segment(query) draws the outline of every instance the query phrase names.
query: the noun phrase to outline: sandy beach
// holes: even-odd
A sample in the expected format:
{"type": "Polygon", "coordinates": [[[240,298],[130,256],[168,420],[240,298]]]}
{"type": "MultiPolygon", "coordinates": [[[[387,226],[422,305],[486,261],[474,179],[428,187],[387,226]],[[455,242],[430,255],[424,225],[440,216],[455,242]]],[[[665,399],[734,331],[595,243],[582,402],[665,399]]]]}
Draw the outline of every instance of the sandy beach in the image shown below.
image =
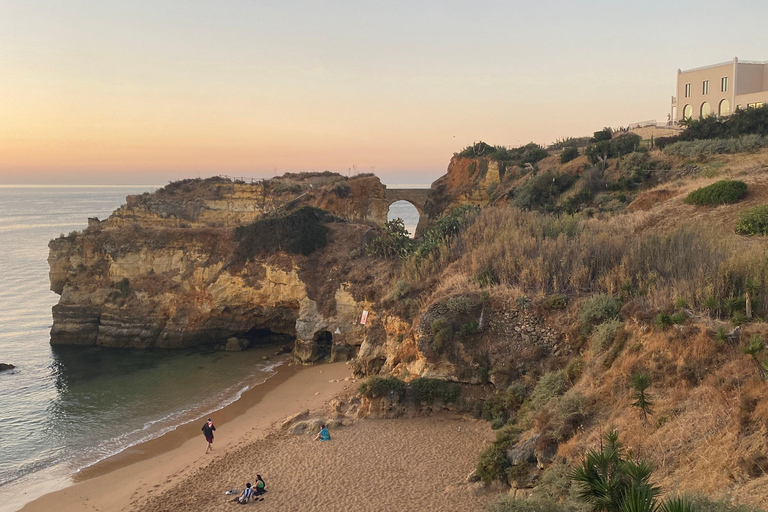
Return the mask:
{"type": "Polygon", "coordinates": [[[262,510],[367,511],[390,510],[480,510],[487,497],[474,495],[462,482],[475,465],[477,454],[493,436],[488,424],[446,414],[431,417],[389,420],[373,419],[355,420],[351,425],[332,429],[332,442],[314,442],[310,434],[292,435],[280,430],[279,425],[286,417],[306,409],[321,414],[332,398],[351,389],[358,384],[343,380],[351,375],[346,363],[281,368],[277,375],[213,416],[217,426],[214,452],[205,455],[206,444],[200,431],[202,419],[105,462],[80,476],[78,484],[42,496],[24,507],[22,511],[103,511],[228,510],[236,506],[224,492],[233,488],[241,489],[259,473],[266,479],[268,492],[264,500],[249,504],[262,510]]]}

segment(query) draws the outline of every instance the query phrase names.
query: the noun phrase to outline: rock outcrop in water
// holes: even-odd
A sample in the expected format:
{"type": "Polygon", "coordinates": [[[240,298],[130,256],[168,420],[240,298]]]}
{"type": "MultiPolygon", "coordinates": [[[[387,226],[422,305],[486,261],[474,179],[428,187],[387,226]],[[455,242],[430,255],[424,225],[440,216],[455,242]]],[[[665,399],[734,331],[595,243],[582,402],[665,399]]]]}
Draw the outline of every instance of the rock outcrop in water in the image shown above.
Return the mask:
{"type": "Polygon", "coordinates": [[[295,355],[303,361],[312,361],[324,356],[345,360],[366,337],[366,327],[359,324],[362,311],[370,309],[369,324],[378,322],[372,307],[377,299],[373,271],[387,263],[353,264],[349,261],[386,219],[388,207],[384,187],[375,176],[363,176],[350,179],[330,173],[285,176],[254,184],[238,183],[223,179],[191,180],[174,183],[156,192],[131,197],[105,221],[91,219],[87,230],[51,241],[49,258],[51,289],[62,296],[53,310],[52,343],[147,348],[175,348],[215,342],[222,343],[234,336],[244,340],[259,339],[267,332],[296,336],[295,355]],[[323,222],[328,231],[328,246],[307,256],[278,251],[249,258],[243,257],[234,229],[270,215],[296,210],[303,206],[314,206],[334,215],[335,222],[323,222]]]}
{"type": "Polygon", "coordinates": [[[5,363],[0,363],[0,371],[11,370],[15,368],[15,366],[11,364],[5,363]]]}

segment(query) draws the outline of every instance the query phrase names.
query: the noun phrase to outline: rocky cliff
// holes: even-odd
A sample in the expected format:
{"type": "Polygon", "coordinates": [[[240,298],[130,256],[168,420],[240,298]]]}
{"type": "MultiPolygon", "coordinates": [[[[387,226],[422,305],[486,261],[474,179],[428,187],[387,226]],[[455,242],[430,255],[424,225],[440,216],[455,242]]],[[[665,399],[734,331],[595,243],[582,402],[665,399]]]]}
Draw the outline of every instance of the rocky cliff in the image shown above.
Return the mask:
{"type": "Polygon", "coordinates": [[[62,296],[53,310],[52,343],[146,348],[151,347],[174,348],[209,343],[222,343],[232,336],[241,338],[244,346],[270,332],[296,337],[295,355],[306,362],[326,356],[345,360],[366,336],[366,327],[359,324],[362,311],[370,310],[369,324],[378,322],[372,307],[377,299],[372,273],[382,264],[351,265],[351,259],[386,219],[385,187],[372,175],[349,179],[333,174],[290,175],[250,185],[222,179],[190,180],[174,183],[151,194],[131,197],[104,222],[92,218],[86,231],[51,240],[49,257],[51,289],[62,296]],[[335,215],[321,220],[327,231],[328,246],[307,256],[276,251],[247,258],[239,251],[236,229],[267,217],[284,215],[303,206],[315,206],[335,215]]]}
{"type": "MultiPolygon", "coordinates": [[[[328,357],[336,361],[355,357],[354,368],[359,375],[390,374],[431,375],[469,383],[485,383],[492,367],[496,379],[556,348],[560,334],[543,324],[543,317],[532,310],[518,310],[506,297],[410,298],[407,312],[388,294],[399,262],[365,256],[365,244],[381,232],[389,206],[385,188],[374,175],[348,179],[333,173],[288,175],[257,183],[234,182],[227,179],[189,180],[173,183],[155,192],[131,197],[106,220],[90,219],[88,229],[51,241],[49,258],[51,289],[62,296],[53,310],[52,343],[147,348],[174,348],[224,342],[235,336],[243,347],[273,332],[295,338],[294,356],[305,363],[328,357]],[[261,220],[283,218],[305,206],[321,209],[328,244],[303,254],[278,245],[266,251],[254,246],[245,251],[237,230],[250,225],[257,231],[271,229],[261,220]],[[449,322],[457,337],[433,332],[441,322],[449,322]],[[361,324],[362,311],[368,311],[367,323],[361,324]],[[470,301],[456,311],[456,301],[470,301]],[[504,344],[494,342],[501,335],[504,344]]],[[[488,203],[488,187],[500,179],[499,163],[488,159],[453,158],[446,175],[435,183],[428,196],[429,217],[435,219],[455,205],[488,203]]]]}

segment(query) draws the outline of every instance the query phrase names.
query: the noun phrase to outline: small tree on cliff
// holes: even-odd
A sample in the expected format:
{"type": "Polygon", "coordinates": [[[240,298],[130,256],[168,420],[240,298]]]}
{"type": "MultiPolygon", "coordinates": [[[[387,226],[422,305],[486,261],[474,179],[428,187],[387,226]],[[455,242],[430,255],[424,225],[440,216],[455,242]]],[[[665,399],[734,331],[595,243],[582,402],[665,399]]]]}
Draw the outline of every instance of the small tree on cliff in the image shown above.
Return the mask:
{"type": "Polygon", "coordinates": [[[651,384],[650,378],[647,373],[636,373],[631,376],[630,386],[633,390],[633,398],[636,400],[631,404],[640,410],[642,415],[643,423],[647,423],[647,419],[648,415],[652,414],[652,408],[653,402],[647,391],[651,384]]]}

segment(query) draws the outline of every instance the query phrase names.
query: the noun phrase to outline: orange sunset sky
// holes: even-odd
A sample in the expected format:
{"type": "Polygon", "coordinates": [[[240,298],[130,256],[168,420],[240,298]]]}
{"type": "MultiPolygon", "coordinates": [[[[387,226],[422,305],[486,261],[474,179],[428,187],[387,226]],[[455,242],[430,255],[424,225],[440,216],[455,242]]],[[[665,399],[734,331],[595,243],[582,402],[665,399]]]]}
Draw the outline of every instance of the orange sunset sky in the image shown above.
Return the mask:
{"type": "Polygon", "coordinates": [[[444,172],[452,153],[477,140],[514,147],[532,141],[546,145],[561,137],[586,135],[605,126],[615,127],[650,119],[665,122],[677,70],[733,59],[768,60],[768,40],[765,35],[768,1],[729,2],[728,12],[751,13],[730,18],[718,14],[724,4],[712,1],[684,2],[474,2],[146,1],[0,1],[0,184],[45,183],[162,184],[172,179],[223,174],[258,177],[303,170],[374,171],[389,183],[429,183],[444,172]]]}

